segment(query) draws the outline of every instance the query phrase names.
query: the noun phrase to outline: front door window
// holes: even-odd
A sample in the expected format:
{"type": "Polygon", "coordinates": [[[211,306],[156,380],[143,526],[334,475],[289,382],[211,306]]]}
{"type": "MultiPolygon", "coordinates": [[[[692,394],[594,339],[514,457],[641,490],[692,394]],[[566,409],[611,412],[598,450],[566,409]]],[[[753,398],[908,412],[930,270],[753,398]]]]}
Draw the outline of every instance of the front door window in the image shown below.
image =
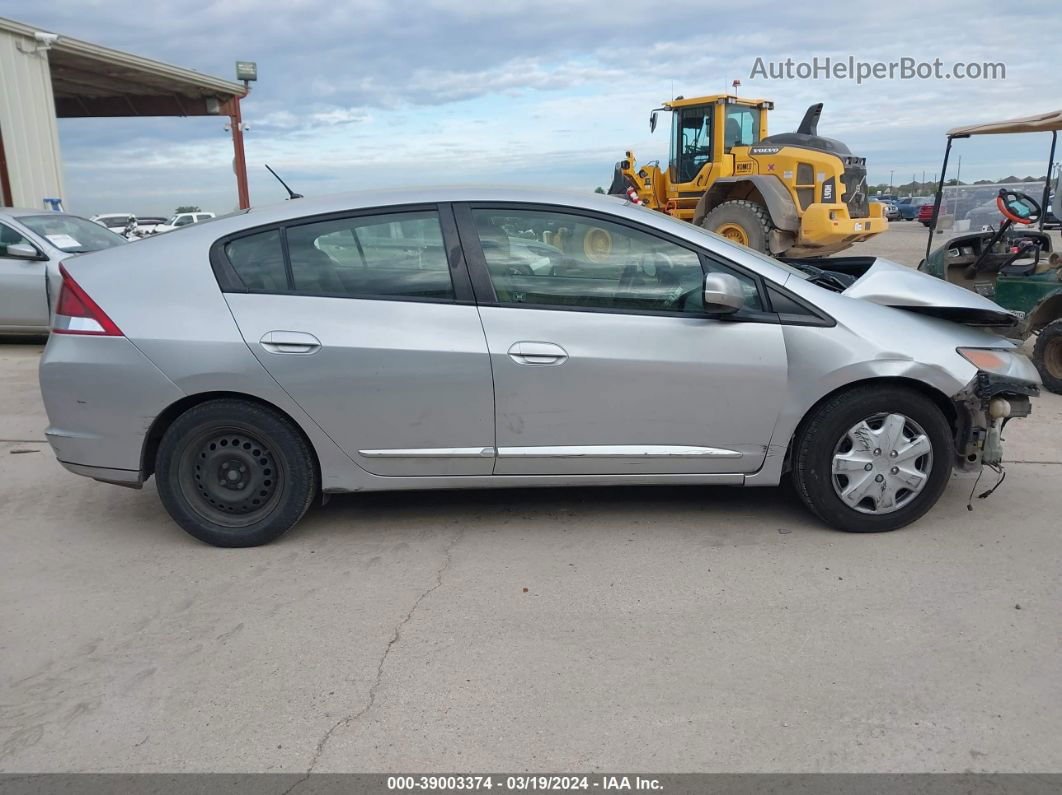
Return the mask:
{"type": "Polygon", "coordinates": [[[536,210],[476,209],[472,214],[498,303],[620,311],[695,312],[703,310],[703,272],[696,252],[632,228],[587,216],[536,210]]]}

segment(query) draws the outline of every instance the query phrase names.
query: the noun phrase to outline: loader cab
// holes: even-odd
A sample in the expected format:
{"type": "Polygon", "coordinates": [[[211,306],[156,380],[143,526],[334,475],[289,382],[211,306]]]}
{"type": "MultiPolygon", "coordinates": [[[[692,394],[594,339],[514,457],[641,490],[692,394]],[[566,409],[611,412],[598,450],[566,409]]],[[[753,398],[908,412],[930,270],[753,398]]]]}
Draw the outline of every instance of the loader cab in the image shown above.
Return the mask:
{"type": "Polygon", "coordinates": [[[652,113],[651,128],[655,129],[657,112],[670,111],[672,115],[668,177],[672,185],[702,190],[712,179],[732,174],[732,164],[723,162],[736,146],[752,146],[766,135],[766,116],[770,103],[760,100],[742,100],[727,94],[687,99],[679,97],[652,113]]]}

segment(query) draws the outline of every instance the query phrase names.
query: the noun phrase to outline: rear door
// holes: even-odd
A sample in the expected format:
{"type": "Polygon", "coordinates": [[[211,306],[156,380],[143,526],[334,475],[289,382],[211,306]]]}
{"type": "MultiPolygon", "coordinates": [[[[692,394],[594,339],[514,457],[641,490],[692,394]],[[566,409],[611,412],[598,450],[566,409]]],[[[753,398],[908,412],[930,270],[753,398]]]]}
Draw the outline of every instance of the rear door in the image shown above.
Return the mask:
{"type": "Polygon", "coordinates": [[[301,407],[363,468],[375,474],[413,476],[490,474],[493,466],[494,442],[492,381],[485,341],[449,209],[432,205],[335,215],[297,220],[218,241],[211,257],[240,331],[254,355],[301,407]]]}
{"type": "Polygon", "coordinates": [[[560,206],[458,205],[458,218],[491,356],[495,386],[497,455],[496,474],[602,474],[751,473],[761,467],[787,391],[787,355],[778,316],[765,311],[758,279],[719,260],[706,260],[692,247],[636,225],[560,206]],[[732,273],[746,289],[746,308],[728,319],[710,316],[703,309],[703,270],[732,273]]]}
{"type": "Polygon", "coordinates": [[[0,222],[0,326],[11,330],[26,329],[38,330],[49,326],[49,310],[46,287],[46,259],[30,259],[8,256],[7,249],[8,245],[20,244],[29,245],[38,251],[41,249],[12,227],[0,222]]]}

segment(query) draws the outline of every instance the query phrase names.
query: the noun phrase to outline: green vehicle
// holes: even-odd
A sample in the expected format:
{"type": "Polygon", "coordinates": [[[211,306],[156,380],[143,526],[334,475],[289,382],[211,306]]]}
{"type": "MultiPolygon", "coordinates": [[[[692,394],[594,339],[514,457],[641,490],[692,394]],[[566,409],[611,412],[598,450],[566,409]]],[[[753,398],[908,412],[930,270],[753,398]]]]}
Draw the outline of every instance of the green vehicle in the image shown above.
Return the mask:
{"type": "MultiPolygon", "coordinates": [[[[981,294],[1016,314],[1015,324],[1007,335],[1020,339],[1036,336],[1033,359],[1045,386],[1054,393],[1062,393],[1062,258],[1054,248],[1051,234],[1043,230],[1052,199],[1051,175],[1053,171],[1058,131],[1062,128],[1062,110],[1034,116],[952,129],[947,134],[947,143],[931,220],[925,258],[919,266],[919,270],[981,294]],[[931,251],[933,237],[941,212],[947,166],[953,141],[978,135],[1024,134],[1050,133],[1050,150],[1046,180],[1041,195],[1035,198],[1012,188],[1017,186],[999,188],[995,196],[996,228],[984,223],[984,204],[970,211],[965,223],[983,222],[978,231],[964,231],[950,238],[943,246],[931,251]]],[[[1062,217],[1058,189],[1053,194],[1053,216],[1062,217]]]]}

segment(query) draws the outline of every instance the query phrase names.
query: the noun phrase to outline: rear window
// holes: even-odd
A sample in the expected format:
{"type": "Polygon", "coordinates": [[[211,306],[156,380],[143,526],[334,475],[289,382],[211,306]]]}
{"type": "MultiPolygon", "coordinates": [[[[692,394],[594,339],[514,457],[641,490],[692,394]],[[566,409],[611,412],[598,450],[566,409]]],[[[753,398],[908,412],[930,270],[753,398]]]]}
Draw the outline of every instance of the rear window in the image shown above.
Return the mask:
{"type": "Polygon", "coordinates": [[[123,245],[130,242],[123,237],[98,224],[76,216],[57,214],[43,214],[38,216],[23,216],[16,219],[21,223],[62,251],[69,253],[86,253],[123,245]]]}

